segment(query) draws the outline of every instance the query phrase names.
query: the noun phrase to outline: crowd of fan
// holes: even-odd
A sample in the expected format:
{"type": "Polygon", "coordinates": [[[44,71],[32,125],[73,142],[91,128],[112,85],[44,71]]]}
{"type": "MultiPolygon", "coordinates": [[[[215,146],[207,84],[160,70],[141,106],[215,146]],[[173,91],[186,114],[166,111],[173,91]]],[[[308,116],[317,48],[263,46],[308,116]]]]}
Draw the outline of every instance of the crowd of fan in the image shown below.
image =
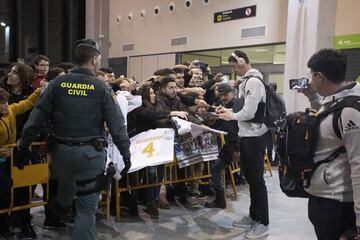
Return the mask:
{"type": "MultiPolygon", "coordinates": [[[[213,112],[216,106],[226,105],[237,96],[237,89],[238,83],[234,80],[225,81],[221,73],[213,74],[209,66],[205,63],[196,60],[169,68],[157,69],[150,78],[138,82],[131,78],[122,77],[116,78],[112,68],[103,68],[96,72],[96,76],[116,92],[121,91],[127,91],[134,95],[142,95],[142,106],[129,113],[127,117],[127,125],[129,136],[131,137],[141,132],[160,127],[172,127],[170,119],[175,116],[200,124],[205,124],[219,129],[223,127],[213,112]]],[[[76,66],[70,63],[61,63],[49,69],[50,61],[46,56],[40,55],[34,59],[33,66],[20,63],[16,63],[10,66],[8,74],[0,79],[0,104],[5,105],[10,109],[17,104],[23,104],[26,100],[30,108],[39,96],[39,88],[46,85],[60,75],[66,74],[76,66]]],[[[177,202],[189,208],[198,207],[195,201],[187,201],[188,196],[202,197],[204,193],[212,193],[208,188],[201,192],[197,181],[189,187],[185,184],[175,184],[171,187],[167,187],[166,200],[159,198],[160,187],[149,188],[142,191],[122,194],[122,205],[127,205],[131,215],[138,215],[137,201],[142,202],[146,205],[145,211],[152,216],[159,215],[158,208],[168,209],[171,203],[177,202]]],[[[9,163],[10,149],[3,145],[15,143],[20,137],[22,129],[29,115],[30,110],[24,109],[14,113],[16,117],[16,126],[10,125],[11,129],[1,131],[1,135],[7,132],[8,137],[1,136],[0,143],[0,177],[10,174],[9,163]]],[[[36,234],[30,223],[31,218],[30,209],[12,212],[11,217],[7,214],[0,214],[0,237],[10,233],[12,228],[20,228],[22,235],[29,239],[36,239],[36,234]]],[[[66,225],[45,207],[45,216],[44,227],[50,229],[63,229],[66,225]]],[[[27,203],[29,199],[28,188],[19,188],[14,191],[14,205],[19,206],[27,203]]],[[[8,194],[0,194],[0,209],[8,208],[9,204],[8,194]]],[[[41,162],[45,156],[40,149],[32,158],[32,163],[41,162]]],[[[50,180],[50,197],[56,194],[56,181],[50,180]]],[[[203,168],[194,166],[193,171],[195,175],[202,172],[203,168]]],[[[155,178],[155,166],[149,170],[151,179],[155,178]]],[[[5,108],[0,111],[0,118],[9,113],[5,108]]],[[[231,133],[237,138],[236,123],[231,133]]],[[[115,213],[114,206],[116,201],[112,200],[112,212],[115,213]]],[[[41,136],[38,140],[43,140],[45,136],[41,136]]],[[[233,152],[239,151],[234,147],[233,152]]],[[[6,181],[0,181],[1,185],[6,181]]]]}

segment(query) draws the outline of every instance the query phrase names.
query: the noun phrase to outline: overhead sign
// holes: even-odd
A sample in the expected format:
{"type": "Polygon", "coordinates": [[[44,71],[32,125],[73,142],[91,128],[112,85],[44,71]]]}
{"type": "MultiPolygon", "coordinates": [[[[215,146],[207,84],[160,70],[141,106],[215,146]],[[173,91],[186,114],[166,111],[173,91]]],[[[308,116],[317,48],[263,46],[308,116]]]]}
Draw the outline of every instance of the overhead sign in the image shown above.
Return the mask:
{"type": "Polygon", "coordinates": [[[353,34],[349,35],[343,35],[335,36],[334,39],[334,47],[338,49],[347,49],[356,48],[360,48],[360,34],[353,34]]]}
{"type": "Polygon", "coordinates": [[[254,5],[252,6],[229,10],[220,12],[216,12],[214,15],[214,23],[224,22],[227,21],[245,18],[252,17],[256,16],[256,5],[254,5]]]}

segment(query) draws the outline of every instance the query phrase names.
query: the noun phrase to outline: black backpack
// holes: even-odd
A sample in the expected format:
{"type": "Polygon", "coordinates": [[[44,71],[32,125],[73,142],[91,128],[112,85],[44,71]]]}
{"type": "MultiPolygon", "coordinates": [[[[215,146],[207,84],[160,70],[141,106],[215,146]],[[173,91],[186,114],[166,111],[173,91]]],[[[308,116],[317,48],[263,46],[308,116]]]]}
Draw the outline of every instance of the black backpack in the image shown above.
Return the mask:
{"type": "Polygon", "coordinates": [[[345,153],[346,149],[342,146],[337,149],[325,159],[314,163],[314,157],[318,138],[320,122],[327,116],[332,113],[334,113],[332,123],[334,131],[338,138],[342,139],[338,123],[343,108],[347,107],[351,107],[360,111],[360,96],[350,96],[342,99],[342,101],[318,114],[308,108],[305,112],[298,112],[287,115],[283,125],[278,130],[276,136],[276,153],[279,157],[280,161],[279,171],[280,185],[282,191],[289,197],[298,197],[305,198],[310,195],[304,190],[309,187],[311,183],[310,181],[313,173],[317,167],[324,163],[332,161],[338,157],[341,153],[345,153]]]}
{"type": "MultiPolygon", "coordinates": [[[[285,106],[284,102],[279,95],[277,95],[273,88],[268,84],[263,81],[259,76],[254,75],[250,75],[245,77],[245,81],[249,81],[247,80],[251,78],[256,78],[260,80],[264,85],[266,93],[265,115],[263,115],[263,112],[259,111],[259,106],[257,112],[255,115],[256,120],[249,120],[249,122],[258,122],[263,123],[269,128],[276,128],[275,123],[276,121],[281,119],[282,116],[285,116],[286,113],[285,106]],[[259,117],[261,118],[260,122],[258,118],[259,117]]],[[[237,105],[236,103],[234,106],[232,111],[236,112],[240,111],[243,105],[243,101],[242,104],[237,105]]],[[[245,85],[246,87],[246,82],[245,85]]]]}

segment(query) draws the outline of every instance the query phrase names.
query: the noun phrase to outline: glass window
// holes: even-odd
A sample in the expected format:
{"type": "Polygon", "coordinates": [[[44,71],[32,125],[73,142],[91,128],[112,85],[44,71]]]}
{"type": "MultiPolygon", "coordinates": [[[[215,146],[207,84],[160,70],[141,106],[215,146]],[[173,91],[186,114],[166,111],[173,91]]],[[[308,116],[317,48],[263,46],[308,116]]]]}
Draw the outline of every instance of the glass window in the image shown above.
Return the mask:
{"type": "Polygon", "coordinates": [[[32,59],[37,55],[39,54],[42,48],[40,46],[41,39],[40,38],[41,31],[39,30],[41,29],[40,24],[41,24],[40,20],[31,18],[27,18],[23,17],[22,20],[22,47],[21,51],[24,58],[25,63],[32,63],[32,59]]]}
{"type": "Polygon", "coordinates": [[[48,16],[49,20],[60,21],[64,20],[63,19],[64,5],[64,0],[58,0],[54,1],[49,1],[48,6],[48,16]]]}
{"type": "MultiPolygon", "coordinates": [[[[32,1],[27,0],[23,0],[21,1],[22,7],[22,15],[28,17],[33,17],[40,18],[41,16],[41,8],[42,8],[40,0],[30,0],[32,1]]],[[[49,2],[49,4],[52,4],[50,1],[49,2]]],[[[52,0],[51,2],[53,2],[52,0]]]]}
{"type": "Polygon", "coordinates": [[[0,0],[0,13],[11,13],[12,5],[14,1],[4,0],[0,0]]]}
{"type": "Polygon", "coordinates": [[[50,21],[48,27],[49,27],[48,40],[48,54],[51,58],[51,64],[56,64],[62,62],[63,36],[62,28],[62,23],[58,22],[50,21]]]}
{"type": "Polygon", "coordinates": [[[11,18],[9,15],[0,14],[0,62],[9,62],[11,57],[11,50],[13,46],[14,41],[12,41],[13,35],[12,37],[11,30],[12,32],[11,18]]]}
{"type": "Polygon", "coordinates": [[[74,23],[81,24],[85,25],[85,0],[74,0],[73,3],[73,7],[74,11],[73,15],[74,17],[73,19],[74,23]]]}

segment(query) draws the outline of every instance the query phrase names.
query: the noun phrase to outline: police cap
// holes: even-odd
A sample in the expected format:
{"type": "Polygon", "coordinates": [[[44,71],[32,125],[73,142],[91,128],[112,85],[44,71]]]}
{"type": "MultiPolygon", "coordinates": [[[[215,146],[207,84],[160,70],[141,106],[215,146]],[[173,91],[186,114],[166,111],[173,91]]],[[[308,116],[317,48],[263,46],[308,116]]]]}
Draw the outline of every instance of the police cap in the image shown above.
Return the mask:
{"type": "Polygon", "coordinates": [[[82,40],[77,40],[75,43],[75,44],[74,48],[82,46],[84,47],[88,47],[91,48],[100,54],[101,54],[99,44],[95,41],[92,39],[80,39],[82,40]]]}

